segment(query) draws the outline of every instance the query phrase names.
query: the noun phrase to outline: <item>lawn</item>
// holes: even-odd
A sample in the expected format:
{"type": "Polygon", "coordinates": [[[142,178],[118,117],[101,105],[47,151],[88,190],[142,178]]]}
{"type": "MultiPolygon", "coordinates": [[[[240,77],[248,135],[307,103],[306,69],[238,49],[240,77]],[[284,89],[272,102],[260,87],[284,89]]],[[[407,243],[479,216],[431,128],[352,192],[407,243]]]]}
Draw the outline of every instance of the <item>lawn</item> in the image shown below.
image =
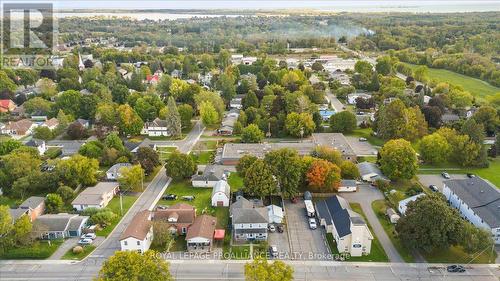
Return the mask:
{"type": "Polygon", "coordinates": [[[437,249],[432,252],[428,253],[422,253],[427,262],[432,263],[471,263],[482,264],[495,263],[496,253],[495,251],[486,251],[484,252],[473,260],[476,254],[470,255],[463,251],[462,246],[452,246],[447,249],[437,249]]]}
{"type": "Polygon", "coordinates": [[[73,249],[68,250],[62,257],[61,259],[66,260],[81,260],[90,254],[96,247],[97,246],[91,245],[85,245],[87,246],[83,246],[83,252],[78,254],[74,254],[73,251],[73,249]]]}
{"type": "Polygon", "coordinates": [[[170,206],[180,202],[185,203],[192,205],[197,209],[197,213],[200,214],[206,213],[211,215],[215,215],[215,209],[217,208],[211,206],[211,198],[212,188],[198,188],[192,187],[190,180],[183,180],[179,181],[175,181],[170,184],[164,194],[174,194],[178,196],[177,200],[165,200],[161,199],[157,205],[170,206]],[[195,200],[191,201],[182,200],[181,196],[195,196],[195,200]]]}
{"type": "Polygon", "coordinates": [[[372,135],[373,132],[371,128],[363,128],[365,129],[358,128],[360,129],[356,129],[352,132],[345,135],[351,136],[360,137],[366,138],[369,143],[375,146],[383,146],[385,142],[384,140],[372,135]]]}
{"type": "Polygon", "coordinates": [[[381,199],[382,200],[377,200],[372,202],[372,208],[377,216],[381,224],[391,241],[394,246],[405,262],[411,263],[414,262],[414,258],[409,249],[403,245],[401,241],[397,236],[395,229],[395,225],[391,223],[385,214],[385,212],[388,206],[385,200],[381,199]]]}
{"type": "MultiPolygon", "coordinates": [[[[465,90],[469,92],[475,96],[484,97],[497,94],[500,92],[500,88],[491,85],[486,82],[479,79],[474,78],[443,69],[429,68],[429,77],[440,82],[445,82],[460,86],[465,90]]],[[[407,64],[410,68],[415,69],[418,65],[407,64]]]]}
{"type": "Polygon", "coordinates": [[[157,150],[159,155],[160,161],[164,161],[169,157],[170,153],[175,152],[173,151],[177,150],[177,147],[157,147],[157,150]]]}
{"type": "Polygon", "coordinates": [[[241,177],[240,176],[238,172],[232,172],[229,177],[228,180],[228,184],[230,185],[231,189],[232,192],[237,191],[242,188],[244,184],[243,182],[243,178],[241,177]]]}
{"type": "Polygon", "coordinates": [[[50,246],[48,241],[37,241],[32,245],[24,247],[14,248],[9,248],[4,252],[0,254],[0,259],[45,259],[51,256],[63,242],[63,240],[50,240],[50,246]]]}
{"type": "Polygon", "coordinates": [[[205,141],[201,141],[197,142],[193,150],[214,150],[217,148],[218,142],[217,140],[203,140],[205,141]]]}
{"type": "Polygon", "coordinates": [[[119,222],[123,216],[134,203],[137,199],[137,197],[124,195],[123,197],[122,195],[123,203],[123,213],[121,213],[120,208],[120,196],[115,196],[106,207],[119,216],[114,220],[113,220],[111,224],[102,229],[97,231],[95,235],[107,237],[112,231],[119,222]]]}
{"type": "Polygon", "coordinates": [[[195,151],[191,152],[191,155],[194,160],[197,164],[203,165],[212,163],[215,155],[215,151],[213,150],[211,151],[195,151]]]}

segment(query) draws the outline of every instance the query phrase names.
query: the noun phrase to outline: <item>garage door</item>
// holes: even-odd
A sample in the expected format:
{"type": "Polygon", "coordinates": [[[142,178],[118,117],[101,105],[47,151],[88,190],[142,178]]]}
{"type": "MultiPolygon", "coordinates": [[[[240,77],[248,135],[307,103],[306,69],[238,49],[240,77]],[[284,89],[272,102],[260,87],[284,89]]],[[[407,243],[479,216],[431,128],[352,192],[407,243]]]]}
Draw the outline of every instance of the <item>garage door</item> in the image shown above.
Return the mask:
{"type": "Polygon", "coordinates": [[[224,206],[224,205],[223,201],[217,201],[217,206],[218,206],[221,207],[219,206],[224,206]]]}

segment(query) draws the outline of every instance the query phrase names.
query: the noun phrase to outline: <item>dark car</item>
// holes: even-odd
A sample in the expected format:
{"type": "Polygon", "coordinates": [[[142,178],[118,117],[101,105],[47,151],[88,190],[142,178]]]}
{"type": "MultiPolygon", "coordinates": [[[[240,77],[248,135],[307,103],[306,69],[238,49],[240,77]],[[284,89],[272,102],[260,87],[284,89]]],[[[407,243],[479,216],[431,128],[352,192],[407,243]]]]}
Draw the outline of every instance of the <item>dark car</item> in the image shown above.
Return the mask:
{"type": "Polygon", "coordinates": [[[283,233],[284,231],[284,226],[283,225],[279,225],[278,224],[277,229],[279,233],[283,233]]]}
{"type": "Polygon", "coordinates": [[[436,185],[429,185],[429,189],[430,189],[434,192],[438,192],[438,189],[436,185]]]}
{"type": "Polygon", "coordinates": [[[177,199],[177,195],[173,194],[167,194],[161,198],[164,200],[175,200],[177,199]]]}
{"type": "Polygon", "coordinates": [[[462,273],[466,271],[464,267],[460,265],[451,265],[447,267],[447,271],[450,272],[457,272],[462,273]]]}
{"type": "Polygon", "coordinates": [[[475,175],[471,173],[467,173],[467,177],[470,178],[475,178],[476,176],[475,175]]]}

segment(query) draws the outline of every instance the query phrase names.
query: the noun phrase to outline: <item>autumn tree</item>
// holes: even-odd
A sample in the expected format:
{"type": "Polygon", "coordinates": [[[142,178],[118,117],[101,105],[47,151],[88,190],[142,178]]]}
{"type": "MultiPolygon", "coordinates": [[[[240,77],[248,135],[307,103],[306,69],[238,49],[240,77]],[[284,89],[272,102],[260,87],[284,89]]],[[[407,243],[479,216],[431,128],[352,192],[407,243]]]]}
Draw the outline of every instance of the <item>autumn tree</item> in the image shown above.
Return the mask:
{"type": "Polygon", "coordinates": [[[438,163],[442,163],[448,160],[451,149],[449,144],[447,140],[440,134],[435,133],[430,135],[423,137],[420,143],[420,151],[422,159],[426,162],[435,164],[438,163]]]}
{"type": "Polygon", "coordinates": [[[140,165],[134,165],[132,166],[125,166],[120,168],[119,173],[118,182],[120,183],[121,189],[125,190],[136,191],[141,191],[144,187],[143,188],[144,176],[144,171],[140,165]]]}
{"type": "Polygon", "coordinates": [[[353,162],[346,160],[344,160],[340,165],[341,173],[341,177],[344,179],[356,179],[360,178],[360,173],[357,166],[353,162]]]}
{"type": "Polygon", "coordinates": [[[340,172],[341,174],[340,168],[336,165],[332,163],[322,159],[318,159],[313,162],[307,172],[306,177],[310,187],[317,191],[324,192],[331,192],[336,191],[339,186],[341,178],[340,172]]]}
{"type": "Polygon", "coordinates": [[[121,134],[126,135],[139,135],[143,127],[143,121],[135,111],[134,109],[127,104],[119,106],[117,110],[118,114],[118,125],[121,134]]]}
{"type": "Polygon", "coordinates": [[[250,263],[246,263],[244,267],[246,281],[292,281],[294,271],[292,267],[288,265],[281,261],[275,261],[270,263],[265,259],[257,257],[250,263]]]}
{"type": "Polygon", "coordinates": [[[380,163],[382,172],[386,175],[391,179],[411,179],[416,173],[418,166],[416,153],[412,147],[410,142],[403,139],[397,139],[395,140],[391,140],[384,144],[382,148],[379,153],[380,155],[380,163]]]}

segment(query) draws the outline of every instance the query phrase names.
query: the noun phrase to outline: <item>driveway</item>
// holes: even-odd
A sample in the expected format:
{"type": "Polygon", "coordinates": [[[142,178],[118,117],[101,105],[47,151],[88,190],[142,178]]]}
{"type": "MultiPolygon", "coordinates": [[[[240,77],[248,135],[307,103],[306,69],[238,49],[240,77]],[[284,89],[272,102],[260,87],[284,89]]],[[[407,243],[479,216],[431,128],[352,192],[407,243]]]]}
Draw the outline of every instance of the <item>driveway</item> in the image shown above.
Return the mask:
{"type": "Polygon", "coordinates": [[[377,188],[370,185],[360,185],[357,192],[349,193],[343,193],[339,195],[351,202],[359,203],[369,222],[375,235],[378,239],[391,262],[404,262],[404,261],[392,243],[384,230],[370,204],[375,200],[384,199],[383,195],[377,188]]]}
{"type": "MultiPolygon", "coordinates": [[[[436,185],[441,193],[443,188],[444,183],[443,183],[446,179],[441,176],[443,175],[437,174],[427,174],[425,175],[418,175],[419,182],[425,187],[423,188],[428,188],[430,184],[431,185],[436,185]]],[[[467,178],[467,176],[462,174],[450,174],[451,179],[463,179],[467,178]]]]}
{"type": "Polygon", "coordinates": [[[291,258],[295,259],[310,260],[317,260],[326,259],[328,254],[330,253],[325,236],[324,229],[319,227],[315,230],[310,230],[306,216],[304,203],[301,199],[299,202],[294,204],[289,201],[285,201],[286,219],[290,241],[291,253],[291,258]]]}
{"type": "Polygon", "coordinates": [[[287,230],[285,225],[284,233],[280,233],[277,231],[273,233],[269,232],[268,235],[268,244],[271,245],[276,245],[280,256],[280,259],[289,259],[288,255],[289,255],[290,251],[288,235],[287,230]]]}
{"type": "Polygon", "coordinates": [[[367,141],[359,141],[359,137],[350,136],[346,136],[346,138],[349,144],[353,149],[353,150],[357,156],[376,156],[378,152],[376,148],[367,141]]]}

